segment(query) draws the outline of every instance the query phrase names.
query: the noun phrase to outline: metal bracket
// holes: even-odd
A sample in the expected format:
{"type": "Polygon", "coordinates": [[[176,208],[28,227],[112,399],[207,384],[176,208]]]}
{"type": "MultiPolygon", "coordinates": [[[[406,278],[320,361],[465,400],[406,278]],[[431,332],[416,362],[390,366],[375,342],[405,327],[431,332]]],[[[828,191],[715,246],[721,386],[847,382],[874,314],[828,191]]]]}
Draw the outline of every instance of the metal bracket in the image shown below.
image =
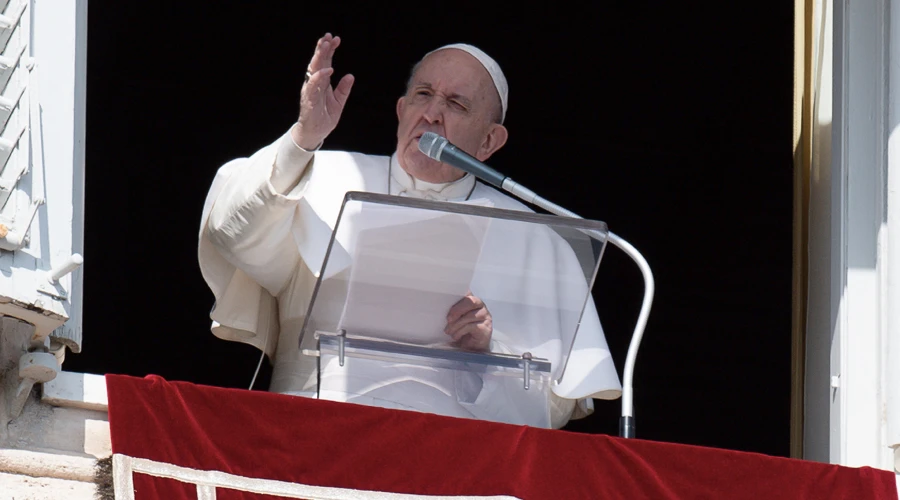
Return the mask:
{"type": "Polygon", "coordinates": [[[352,337],[348,339],[346,330],[342,329],[337,332],[332,332],[317,330],[314,334],[315,339],[319,341],[319,350],[302,349],[303,355],[320,357],[323,352],[333,355],[336,346],[339,366],[343,367],[347,356],[346,350],[350,349],[350,356],[358,356],[360,351],[390,353],[394,356],[411,356],[432,359],[452,360],[466,364],[477,363],[481,362],[487,365],[500,366],[510,369],[521,367],[523,371],[523,390],[529,390],[532,372],[549,373],[550,365],[547,359],[534,357],[532,353],[526,352],[520,355],[493,353],[484,354],[440,349],[432,349],[426,346],[420,346],[399,344],[394,345],[390,342],[382,342],[375,340],[352,337]],[[323,339],[327,339],[325,346],[323,350],[322,343],[323,339]],[[490,357],[489,361],[482,361],[486,357],[490,357]]]}
{"type": "MultiPolygon", "coordinates": [[[[345,354],[347,337],[347,333],[345,329],[342,329],[337,333],[318,331],[314,333],[315,338],[318,339],[322,336],[334,337],[337,338],[338,344],[338,354],[339,366],[343,367],[345,363],[345,354]]],[[[317,357],[321,355],[320,351],[304,349],[301,354],[317,357]]]]}
{"type": "Polygon", "coordinates": [[[47,295],[58,300],[64,301],[68,299],[68,294],[59,283],[53,283],[45,282],[40,284],[37,288],[37,292],[47,295]]]}
{"type": "Polygon", "coordinates": [[[530,352],[526,352],[522,354],[522,358],[524,365],[523,369],[524,377],[524,389],[529,390],[530,386],[531,364],[533,357],[530,352]]]}
{"type": "Polygon", "coordinates": [[[345,356],[346,334],[346,330],[341,329],[338,336],[338,350],[339,366],[343,368],[345,361],[345,356]]]}

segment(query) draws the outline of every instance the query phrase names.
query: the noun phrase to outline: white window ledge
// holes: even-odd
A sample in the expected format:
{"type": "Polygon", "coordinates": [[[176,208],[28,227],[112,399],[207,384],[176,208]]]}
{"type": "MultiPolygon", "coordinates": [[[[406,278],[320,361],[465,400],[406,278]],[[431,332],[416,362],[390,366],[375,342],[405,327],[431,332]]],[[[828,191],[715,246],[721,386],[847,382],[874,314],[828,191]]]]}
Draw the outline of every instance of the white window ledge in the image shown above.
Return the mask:
{"type": "Polygon", "coordinates": [[[106,412],[108,411],[108,403],[105,376],[99,375],[61,371],[54,380],[43,384],[42,401],[53,406],[72,408],[78,408],[106,412]]]}

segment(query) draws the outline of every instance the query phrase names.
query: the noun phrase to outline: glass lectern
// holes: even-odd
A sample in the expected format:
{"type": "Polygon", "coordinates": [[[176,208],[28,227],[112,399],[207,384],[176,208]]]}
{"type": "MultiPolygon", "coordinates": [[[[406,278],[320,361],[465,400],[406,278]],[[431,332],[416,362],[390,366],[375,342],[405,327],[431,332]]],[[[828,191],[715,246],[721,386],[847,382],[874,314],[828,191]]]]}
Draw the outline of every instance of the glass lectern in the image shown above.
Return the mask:
{"type": "MultiPolygon", "coordinates": [[[[551,387],[565,376],[567,362],[606,243],[607,229],[605,223],[494,207],[486,200],[451,203],[351,191],[346,195],[306,315],[300,342],[303,355],[318,356],[318,395],[327,399],[541,427],[550,427],[551,387]],[[449,310],[470,295],[482,300],[490,314],[492,330],[489,344],[485,350],[464,349],[445,332],[449,310]]],[[[459,324],[484,320],[471,314],[459,324]]]]}

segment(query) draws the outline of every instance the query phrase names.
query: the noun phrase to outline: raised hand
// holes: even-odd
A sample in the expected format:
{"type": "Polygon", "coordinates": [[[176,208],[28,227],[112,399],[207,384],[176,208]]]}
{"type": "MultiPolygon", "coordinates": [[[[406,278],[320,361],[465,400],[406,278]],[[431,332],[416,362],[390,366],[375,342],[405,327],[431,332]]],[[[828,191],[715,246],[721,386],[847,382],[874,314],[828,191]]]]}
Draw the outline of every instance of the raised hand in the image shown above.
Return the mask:
{"type": "Polygon", "coordinates": [[[313,150],[336,128],[354,81],[354,77],[350,74],[345,75],[334,88],[331,84],[331,77],[334,72],[332,65],[333,56],[341,41],[340,37],[333,37],[329,32],[317,41],[316,49],[307,69],[306,79],[301,90],[298,124],[290,130],[294,141],[304,149],[313,150]]]}
{"type": "Polygon", "coordinates": [[[485,304],[480,298],[469,293],[449,309],[447,317],[447,325],[444,332],[451,337],[456,344],[465,349],[476,351],[485,351],[490,349],[490,343],[492,335],[492,317],[485,304]]]}

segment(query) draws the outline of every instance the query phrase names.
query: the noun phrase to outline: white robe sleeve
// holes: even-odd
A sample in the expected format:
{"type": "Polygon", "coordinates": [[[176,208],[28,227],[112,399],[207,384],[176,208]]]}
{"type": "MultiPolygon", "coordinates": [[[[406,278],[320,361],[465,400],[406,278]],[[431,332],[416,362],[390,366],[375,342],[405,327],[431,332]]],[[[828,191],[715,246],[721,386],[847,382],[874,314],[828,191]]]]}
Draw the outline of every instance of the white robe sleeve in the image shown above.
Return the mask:
{"type": "Polygon", "coordinates": [[[216,303],[211,313],[213,333],[222,339],[249,343],[272,355],[277,341],[278,321],[275,296],[287,283],[300,258],[291,228],[298,204],[309,183],[313,153],[302,150],[286,134],[249,158],[233,160],[219,169],[205,201],[199,234],[198,257],[203,276],[215,297],[216,303]]]}
{"type": "Polygon", "coordinates": [[[309,176],[306,167],[313,154],[297,149],[287,134],[279,142],[275,159],[265,150],[240,163],[232,172],[213,202],[206,225],[206,235],[223,257],[266,289],[271,295],[276,296],[288,282],[300,258],[293,236],[292,226],[297,207],[307,186],[309,176]],[[293,188],[283,195],[273,184],[273,177],[282,188],[295,184],[293,188]],[[292,172],[299,175],[295,183],[290,178],[292,172]]]}

